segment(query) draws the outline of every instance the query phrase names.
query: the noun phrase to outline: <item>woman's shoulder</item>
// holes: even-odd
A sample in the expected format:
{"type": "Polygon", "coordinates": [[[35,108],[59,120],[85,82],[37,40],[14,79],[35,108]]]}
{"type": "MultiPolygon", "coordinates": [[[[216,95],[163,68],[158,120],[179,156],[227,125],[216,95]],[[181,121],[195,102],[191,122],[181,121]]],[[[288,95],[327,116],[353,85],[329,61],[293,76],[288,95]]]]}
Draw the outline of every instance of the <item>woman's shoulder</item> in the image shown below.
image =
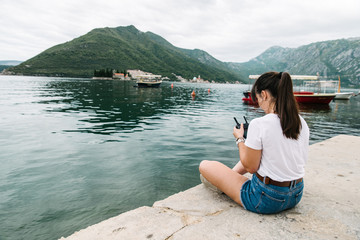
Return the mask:
{"type": "Polygon", "coordinates": [[[280,120],[277,114],[272,113],[268,113],[270,114],[267,114],[261,117],[255,119],[258,121],[261,122],[278,122],[280,120]]]}
{"type": "Polygon", "coordinates": [[[252,120],[251,119],[251,124],[256,125],[261,125],[268,126],[274,124],[278,124],[280,120],[277,114],[267,114],[261,117],[256,118],[252,120]]]}

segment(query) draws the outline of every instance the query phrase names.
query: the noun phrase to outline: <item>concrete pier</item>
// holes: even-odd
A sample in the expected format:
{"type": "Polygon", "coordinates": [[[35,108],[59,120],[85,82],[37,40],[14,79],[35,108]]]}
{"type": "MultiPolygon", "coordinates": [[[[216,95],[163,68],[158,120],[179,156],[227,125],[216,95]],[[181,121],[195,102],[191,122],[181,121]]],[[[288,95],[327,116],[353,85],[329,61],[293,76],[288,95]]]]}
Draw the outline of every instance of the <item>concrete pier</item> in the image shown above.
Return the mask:
{"type": "Polygon", "coordinates": [[[174,240],[181,239],[281,239],[360,239],[360,137],[340,135],[333,138],[311,145],[309,159],[306,169],[304,196],[299,205],[292,209],[279,214],[269,215],[254,214],[243,209],[225,195],[216,193],[208,189],[201,184],[183,192],[171,196],[163,200],[155,202],[152,207],[141,207],[96,224],[73,234],[65,239],[67,240],[112,239],[170,239],[174,240]]]}

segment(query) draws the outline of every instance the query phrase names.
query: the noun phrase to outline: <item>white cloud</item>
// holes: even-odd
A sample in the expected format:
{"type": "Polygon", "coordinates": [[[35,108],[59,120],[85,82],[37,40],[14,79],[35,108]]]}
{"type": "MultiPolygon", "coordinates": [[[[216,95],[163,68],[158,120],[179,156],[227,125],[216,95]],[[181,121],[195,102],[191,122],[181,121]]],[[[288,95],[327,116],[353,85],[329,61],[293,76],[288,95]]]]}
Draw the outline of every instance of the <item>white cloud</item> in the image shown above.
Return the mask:
{"type": "Polygon", "coordinates": [[[246,61],[258,55],[271,46],[296,47],[313,42],[360,36],[360,15],[358,11],[360,7],[360,1],[356,0],[259,0],[255,1],[247,0],[240,1],[234,0],[163,0],[124,0],[120,1],[110,0],[105,1],[83,0],[56,0],[52,1],[42,0],[27,1],[23,0],[0,0],[0,59],[12,59],[25,60],[43,51],[52,46],[68,41],[85,34],[95,28],[125,26],[132,24],[142,31],[150,31],[163,37],[176,46],[191,49],[197,48],[202,49],[222,61],[246,61]]]}

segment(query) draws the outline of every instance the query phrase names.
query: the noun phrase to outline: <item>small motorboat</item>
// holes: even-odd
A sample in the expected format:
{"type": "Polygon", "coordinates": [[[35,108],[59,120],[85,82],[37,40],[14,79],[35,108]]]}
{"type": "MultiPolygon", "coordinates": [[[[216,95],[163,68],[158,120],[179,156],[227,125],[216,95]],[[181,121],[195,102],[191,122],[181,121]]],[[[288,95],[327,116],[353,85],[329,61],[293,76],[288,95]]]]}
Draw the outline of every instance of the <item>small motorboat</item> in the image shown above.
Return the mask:
{"type": "Polygon", "coordinates": [[[348,100],[355,94],[352,92],[342,92],[340,91],[341,87],[340,75],[339,77],[338,75],[338,92],[337,90],[336,95],[334,99],[339,100],[348,100]]]}
{"type": "Polygon", "coordinates": [[[257,105],[257,103],[256,102],[252,100],[250,91],[245,91],[243,92],[244,98],[242,98],[243,102],[250,105],[257,105]]]}
{"type": "Polygon", "coordinates": [[[348,100],[355,94],[352,92],[339,92],[335,93],[336,95],[334,99],[339,100],[348,100]]]}

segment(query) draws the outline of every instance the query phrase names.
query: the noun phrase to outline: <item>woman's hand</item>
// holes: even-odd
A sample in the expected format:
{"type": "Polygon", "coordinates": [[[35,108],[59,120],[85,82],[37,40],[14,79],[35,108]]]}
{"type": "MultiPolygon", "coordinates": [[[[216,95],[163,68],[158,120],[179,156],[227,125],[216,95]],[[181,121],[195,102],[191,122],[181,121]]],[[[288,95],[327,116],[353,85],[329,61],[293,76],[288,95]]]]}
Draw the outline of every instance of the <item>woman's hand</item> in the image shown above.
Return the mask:
{"type": "MultiPolygon", "coordinates": [[[[241,173],[245,172],[254,173],[259,169],[262,154],[262,150],[256,150],[246,146],[245,144],[238,144],[240,160],[240,163],[236,166],[235,166],[233,170],[241,173]]],[[[242,122],[241,125],[240,129],[235,128],[234,126],[233,133],[233,134],[236,139],[239,138],[243,137],[244,133],[244,130],[242,122]]]]}
{"type": "Polygon", "coordinates": [[[240,129],[238,129],[235,127],[234,126],[233,133],[233,134],[236,139],[239,138],[243,137],[244,133],[243,123],[241,123],[240,129]]]}

